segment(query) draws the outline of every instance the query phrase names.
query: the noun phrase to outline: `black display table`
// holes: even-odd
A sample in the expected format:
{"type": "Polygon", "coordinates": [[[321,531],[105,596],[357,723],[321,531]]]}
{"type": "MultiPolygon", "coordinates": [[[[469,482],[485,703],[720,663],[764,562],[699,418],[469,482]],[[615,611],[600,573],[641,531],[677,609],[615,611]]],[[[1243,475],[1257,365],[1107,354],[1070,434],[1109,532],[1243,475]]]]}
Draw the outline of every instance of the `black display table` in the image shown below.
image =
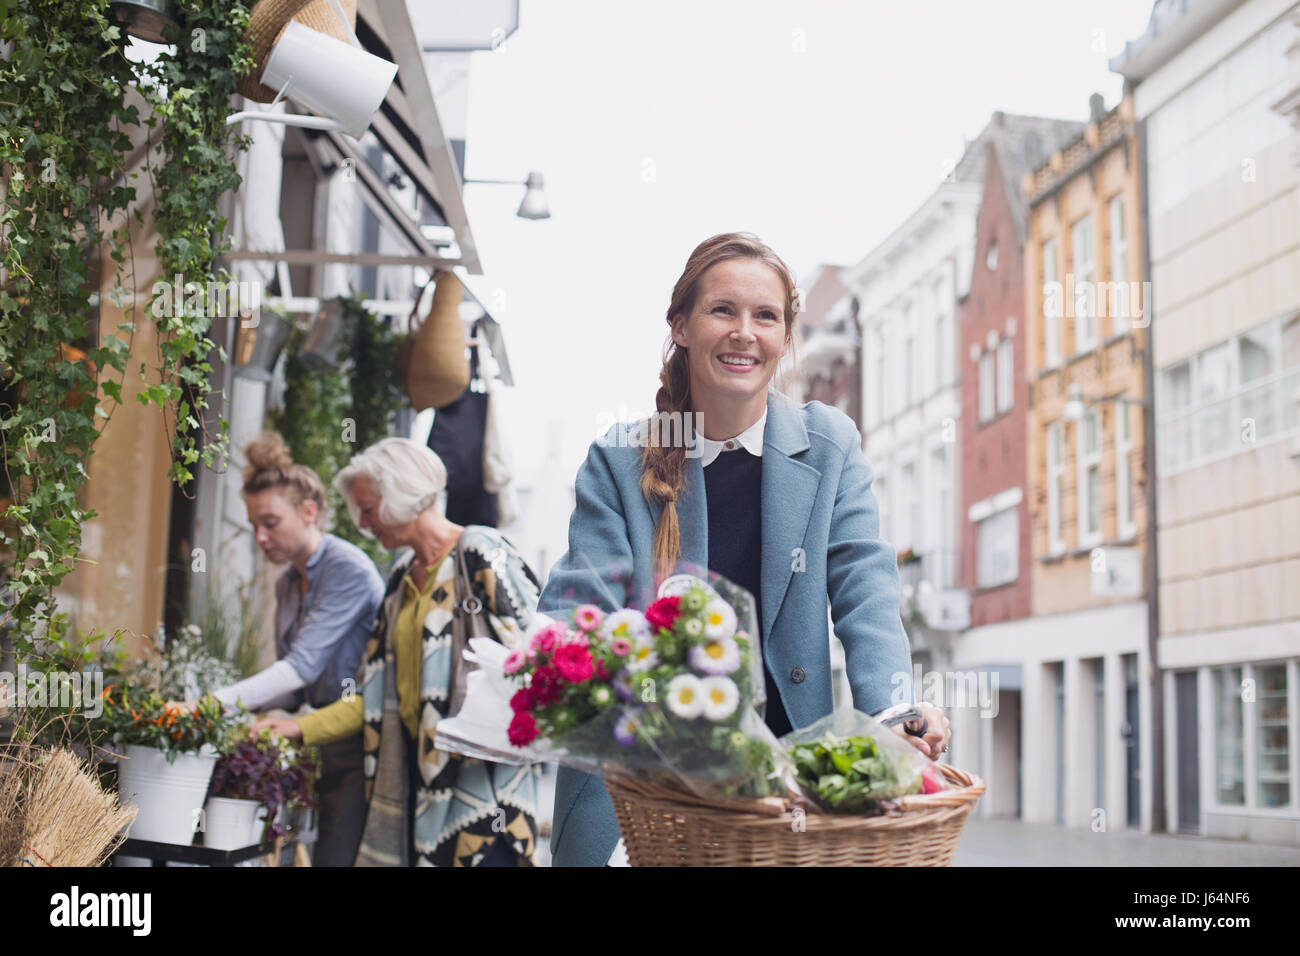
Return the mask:
{"type": "Polygon", "coordinates": [[[259,844],[233,850],[219,850],[202,846],[173,844],[131,839],[126,839],[114,854],[151,860],[153,866],[163,866],[168,862],[177,862],[216,867],[228,867],[273,853],[278,864],[282,849],[297,843],[298,832],[290,829],[286,834],[265,841],[259,844]]]}

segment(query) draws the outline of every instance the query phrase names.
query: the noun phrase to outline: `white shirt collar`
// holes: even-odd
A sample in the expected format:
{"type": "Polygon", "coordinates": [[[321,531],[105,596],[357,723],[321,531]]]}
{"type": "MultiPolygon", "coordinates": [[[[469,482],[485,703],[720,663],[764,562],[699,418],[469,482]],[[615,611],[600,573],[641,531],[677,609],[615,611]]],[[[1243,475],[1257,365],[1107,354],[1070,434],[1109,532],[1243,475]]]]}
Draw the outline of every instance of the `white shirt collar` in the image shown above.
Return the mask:
{"type": "Polygon", "coordinates": [[[727,440],[713,440],[696,431],[695,437],[701,451],[701,466],[708,467],[722,452],[742,447],[751,454],[760,457],[762,456],[767,411],[766,407],[760,419],[739,435],[727,440]]]}

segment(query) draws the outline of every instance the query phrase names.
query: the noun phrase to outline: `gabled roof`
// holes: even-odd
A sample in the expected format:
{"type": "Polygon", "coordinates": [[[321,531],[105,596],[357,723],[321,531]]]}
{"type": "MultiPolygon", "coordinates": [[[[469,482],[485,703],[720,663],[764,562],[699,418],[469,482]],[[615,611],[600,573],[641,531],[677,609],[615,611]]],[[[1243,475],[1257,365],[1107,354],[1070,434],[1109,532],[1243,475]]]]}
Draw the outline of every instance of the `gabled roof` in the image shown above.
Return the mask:
{"type": "Polygon", "coordinates": [[[1084,122],[998,112],[994,113],[980,137],[986,144],[986,148],[996,149],[1005,194],[1016,226],[1018,239],[1023,242],[1027,236],[1028,210],[1019,185],[1023,176],[1035,169],[1066,144],[1081,135],[1085,127],[1084,122]]]}

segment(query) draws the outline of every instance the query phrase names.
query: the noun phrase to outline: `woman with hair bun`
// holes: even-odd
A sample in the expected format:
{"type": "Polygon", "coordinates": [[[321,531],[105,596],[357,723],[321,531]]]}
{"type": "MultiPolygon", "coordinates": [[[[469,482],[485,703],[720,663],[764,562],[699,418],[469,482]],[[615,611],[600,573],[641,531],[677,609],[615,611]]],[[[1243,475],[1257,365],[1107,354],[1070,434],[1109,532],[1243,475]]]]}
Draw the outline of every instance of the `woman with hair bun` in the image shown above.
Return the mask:
{"type": "MultiPolygon", "coordinates": [[[[797,288],[789,268],[752,233],[725,233],[705,240],[693,251],[673,290],[666,318],[669,328],[656,400],[658,422],[617,424],[593,443],[576,479],[569,552],[554,566],[539,602],[539,611],[550,614],[586,601],[607,607],[645,604],[678,560],[711,569],[749,590],[755,598],[766,681],[768,725],[778,736],[827,716],[833,707],[827,604],[843,647],[854,708],[875,715],[889,707],[900,679],[911,687],[910,651],[900,616],[896,552],[879,535],[878,506],[871,491],[872,471],[862,452],[860,432],[848,416],[817,401],[797,405],[770,385],[793,339],[797,288]],[[692,427],[664,428],[672,421],[690,422],[692,427]],[[620,569],[617,573],[593,572],[592,566],[620,569]],[[615,578],[631,567],[631,580],[615,578]]],[[[612,802],[599,778],[564,767],[557,778],[552,835],[554,865],[605,865],[618,845],[619,833],[612,802]]],[[[949,741],[948,721],[939,708],[921,703],[924,722],[908,727],[909,740],[926,755],[937,756],[949,741]]]]}
{"type": "Polygon", "coordinates": [[[459,705],[469,673],[457,645],[476,633],[514,648],[533,623],[539,587],[536,577],[512,543],[491,526],[460,526],[445,517],[447,470],[438,455],[420,442],[389,436],[356,455],[333,479],[357,526],[388,549],[399,552],[358,673],[358,693],[299,719],[265,719],[256,726],[308,744],[364,740],[365,803],[363,836],[356,857],[356,866],[532,866],[536,835],[537,768],[505,765],[441,751],[433,747],[439,721],[459,705]]]}
{"type": "MultiPolygon", "coordinates": [[[[275,635],[278,661],[252,677],[213,693],[227,708],[239,703],[253,711],[277,708],[295,711],[305,702],[318,709],[338,701],[357,673],[363,649],[383,597],[384,583],[372,560],[355,545],[323,530],[320,523],[326,507],[326,487],[314,470],[294,462],[282,436],[270,431],[246,445],[242,493],[257,545],[271,563],[288,565],[276,581],[275,635]]],[[[363,757],[359,740],[353,739],[320,746],[322,773],[317,785],[319,828],[313,859],[314,866],[349,866],[360,842],[364,794],[363,757]]]]}

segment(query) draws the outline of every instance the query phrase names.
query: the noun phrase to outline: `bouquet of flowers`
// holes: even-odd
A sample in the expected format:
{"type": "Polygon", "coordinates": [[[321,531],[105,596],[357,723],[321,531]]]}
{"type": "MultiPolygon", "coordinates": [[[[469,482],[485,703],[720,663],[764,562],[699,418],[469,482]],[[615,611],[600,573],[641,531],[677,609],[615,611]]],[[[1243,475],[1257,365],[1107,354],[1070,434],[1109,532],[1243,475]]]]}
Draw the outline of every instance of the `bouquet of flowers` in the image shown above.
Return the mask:
{"type": "Polygon", "coordinates": [[[505,759],[499,741],[487,750],[473,747],[475,713],[482,714],[478,727],[508,721],[504,734],[518,761],[553,760],[590,771],[627,770],[667,773],[699,793],[764,796],[785,790],[775,769],[780,747],[763,720],[764,686],[752,595],[718,575],[678,574],[662,582],[657,598],[642,611],[628,607],[607,613],[592,603],[575,606],[566,622],[546,619],[533,628],[523,644],[496,658],[476,640],[466,658],[478,661],[461,714],[439,723],[437,747],[492,759],[505,759]],[[509,718],[501,713],[501,700],[508,700],[509,718]],[[491,716],[478,706],[491,699],[491,716]]]}

